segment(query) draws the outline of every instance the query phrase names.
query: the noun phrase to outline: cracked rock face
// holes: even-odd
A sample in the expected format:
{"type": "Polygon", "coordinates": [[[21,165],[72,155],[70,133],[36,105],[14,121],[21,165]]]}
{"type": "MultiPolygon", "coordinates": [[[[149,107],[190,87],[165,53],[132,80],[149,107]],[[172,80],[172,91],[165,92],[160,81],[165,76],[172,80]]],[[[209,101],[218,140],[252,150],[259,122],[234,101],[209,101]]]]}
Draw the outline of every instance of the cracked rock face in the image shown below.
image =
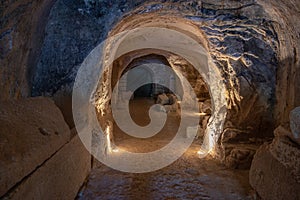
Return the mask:
{"type": "MultiPolygon", "coordinates": [[[[173,15],[179,15],[184,21],[180,23],[191,23],[200,30],[204,36],[202,43],[206,48],[218,70],[222,76],[222,81],[226,86],[226,93],[228,113],[224,129],[230,129],[239,133],[243,131],[245,140],[244,142],[249,142],[249,137],[264,137],[272,135],[274,121],[272,113],[275,105],[275,93],[276,83],[275,76],[278,63],[276,55],[278,46],[277,37],[270,18],[263,8],[255,2],[250,1],[237,4],[232,2],[227,5],[221,5],[216,2],[212,4],[205,2],[192,4],[180,2],[181,3],[172,3],[168,2],[161,4],[149,3],[141,6],[129,14],[131,15],[117,24],[116,33],[136,27],[142,27],[148,25],[161,23],[157,19],[157,12],[164,16],[165,15],[164,21],[177,22],[173,15]],[[257,13],[255,16],[250,10],[257,13]]],[[[222,157],[226,156],[226,150],[223,149],[222,157]]],[[[110,96],[108,91],[106,96],[110,96]]]]}
{"type": "Polygon", "coordinates": [[[107,33],[116,26],[123,23],[129,29],[134,27],[120,20],[126,17],[136,20],[138,25],[143,20],[154,20],[158,16],[178,16],[197,27],[204,35],[209,54],[219,69],[227,89],[226,93],[228,113],[224,129],[237,130],[236,135],[243,131],[246,135],[244,142],[248,142],[248,138],[272,136],[272,131],[275,125],[274,114],[276,98],[276,74],[281,63],[281,38],[285,39],[277,32],[282,31],[278,26],[279,21],[274,21],[273,12],[267,7],[266,2],[259,2],[251,0],[241,2],[231,1],[192,1],[188,2],[180,1],[151,1],[132,3],[127,1],[111,4],[105,1],[80,1],[76,3],[71,3],[66,0],[58,0],[52,9],[46,29],[46,36],[33,79],[32,95],[46,94],[51,95],[60,89],[61,85],[72,85],[75,78],[78,67],[91,50],[106,37],[107,33]]]}
{"type": "Polygon", "coordinates": [[[0,102],[0,152],[1,150],[0,159],[0,196],[4,195],[11,188],[21,180],[36,169],[36,167],[40,165],[57,151],[66,143],[70,140],[70,132],[69,128],[66,124],[60,111],[51,99],[40,97],[36,98],[30,98],[26,99],[0,102]]]}

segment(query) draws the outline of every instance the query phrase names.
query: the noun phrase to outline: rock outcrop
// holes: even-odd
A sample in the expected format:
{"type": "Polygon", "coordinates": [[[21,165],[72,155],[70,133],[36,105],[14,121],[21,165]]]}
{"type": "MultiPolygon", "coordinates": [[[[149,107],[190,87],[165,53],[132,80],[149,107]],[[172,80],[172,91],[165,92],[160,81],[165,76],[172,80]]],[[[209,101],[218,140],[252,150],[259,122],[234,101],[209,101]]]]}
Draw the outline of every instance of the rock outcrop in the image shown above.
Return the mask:
{"type": "Polygon", "coordinates": [[[250,183],[257,192],[262,199],[270,200],[273,199],[299,199],[300,195],[299,190],[300,192],[300,187],[299,182],[296,181],[289,168],[286,167],[273,156],[270,152],[267,145],[263,145],[257,152],[253,159],[252,166],[250,172],[250,183]]]}
{"type": "MultiPolygon", "coordinates": [[[[267,143],[261,146],[257,151],[252,162],[249,181],[252,186],[263,199],[300,199],[300,144],[295,141],[294,134],[291,133],[291,131],[281,126],[274,131],[275,137],[271,144],[267,143]]],[[[295,111],[297,111],[297,109],[291,112],[291,116],[295,115],[295,111]]],[[[291,122],[292,125],[295,121],[291,122]]],[[[290,119],[294,119],[293,117],[290,119]]]]}

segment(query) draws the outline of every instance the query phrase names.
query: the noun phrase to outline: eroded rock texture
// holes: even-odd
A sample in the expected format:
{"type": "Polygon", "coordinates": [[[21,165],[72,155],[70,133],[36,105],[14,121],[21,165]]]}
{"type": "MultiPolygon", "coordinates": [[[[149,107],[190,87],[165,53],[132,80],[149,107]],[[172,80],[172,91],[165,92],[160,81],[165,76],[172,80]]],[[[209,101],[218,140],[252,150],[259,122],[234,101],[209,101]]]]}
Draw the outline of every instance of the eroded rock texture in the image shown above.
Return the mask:
{"type": "MultiPolygon", "coordinates": [[[[135,18],[137,22],[139,18],[150,15],[144,19],[153,20],[159,16],[176,16],[186,20],[194,25],[203,32],[209,53],[220,70],[224,79],[222,81],[227,85],[228,114],[223,133],[248,143],[250,138],[271,136],[276,121],[283,121],[282,117],[290,107],[298,102],[295,91],[298,86],[289,81],[292,79],[286,74],[293,74],[292,80],[296,81],[298,61],[297,37],[299,36],[298,24],[287,17],[294,18],[282,8],[289,8],[294,15],[298,15],[299,5],[292,0],[288,3],[280,2],[276,4],[271,2],[250,0],[241,2],[231,1],[155,1],[137,2],[83,1],[73,2],[65,0],[58,0],[52,9],[46,29],[46,36],[36,69],[33,81],[32,94],[37,95],[45,94],[51,95],[60,90],[63,85],[72,85],[79,65],[91,50],[104,39],[107,34],[124,16],[135,18]],[[276,93],[278,98],[277,113],[274,119],[274,111],[276,104],[276,93]],[[288,95],[281,95],[282,91],[288,91],[288,95]],[[295,87],[288,88],[288,85],[295,85],[295,87]],[[291,29],[291,34],[285,31],[291,29]],[[282,106],[289,102],[286,108],[282,106]],[[276,79],[278,87],[276,91],[276,79]]],[[[229,141],[224,137],[225,141],[220,140],[221,144],[229,141]]],[[[128,25],[127,29],[134,28],[128,25]]],[[[121,23],[126,26],[126,21],[121,23]]]]}
{"type": "MultiPolygon", "coordinates": [[[[275,78],[277,63],[277,37],[272,25],[270,18],[261,6],[254,2],[250,1],[249,2],[237,3],[232,2],[225,5],[217,3],[210,4],[205,2],[189,3],[184,2],[176,3],[167,2],[160,4],[150,3],[140,7],[131,13],[131,15],[118,23],[114,33],[138,27],[157,25],[164,27],[173,27],[170,24],[179,21],[184,24],[190,23],[203,33],[198,35],[201,44],[205,47],[215,63],[218,67],[218,70],[222,77],[221,81],[225,84],[227,89],[226,94],[228,113],[224,129],[232,132],[231,136],[237,140],[249,143],[249,137],[264,137],[272,135],[274,121],[272,113],[275,105],[275,78]],[[160,22],[157,18],[158,13],[164,17],[160,22]],[[183,19],[183,21],[176,19],[174,15],[183,19]],[[169,26],[166,25],[169,21],[169,26]]],[[[226,148],[225,141],[220,140],[220,144],[224,144],[220,149],[220,153],[222,158],[226,157],[229,152],[224,149],[226,148]]],[[[109,90],[103,95],[101,90],[99,97],[104,96],[109,98],[110,92],[109,90]]],[[[109,102],[109,99],[101,99],[101,102],[109,102]]],[[[249,150],[246,154],[253,155],[249,150]]],[[[184,29],[188,33],[193,31],[184,29]]]]}
{"type": "MultiPolygon", "coordinates": [[[[275,137],[271,143],[262,145],[257,151],[252,162],[250,173],[250,178],[249,178],[251,186],[254,188],[263,199],[300,199],[300,145],[295,140],[294,136],[289,129],[280,126],[274,131],[275,137]]],[[[290,115],[294,115],[294,113],[290,115]]]]}
{"type": "Polygon", "coordinates": [[[1,74],[0,83],[1,91],[0,96],[0,100],[30,96],[31,85],[30,78],[34,69],[39,56],[41,47],[43,43],[45,25],[47,24],[47,18],[54,1],[48,0],[37,1],[33,0],[22,0],[20,1],[1,1],[0,6],[0,76],[1,74]]]}
{"type": "Polygon", "coordinates": [[[275,23],[274,24],[274,28],[277,34],[279,43],[279,47],[278,56],[279,64],[276,77],[277,77],[276,98],[277,102],[276,107],[275,118],[278,125],[286,123],[289,121],[289,115],[291,110],[300,105],[299,86],[300,88],[300,61],[299,57],[300,47],[300,25],[299,21],[300,13],[300,2],[296,0],[285,1],[281,0],[275,2],[269,0],[265,1],[259,1],[270,15],[275,23]]]}
{"type": "Polygon", "coordinates": [[[263,145],[257,152],[253,160],[252,165],[250,172],[250,183],[253,187],[263,199],[299,199],[299,195],[300,187],[299,182],[296,181],[294,177],[290,171],[290,168],[285,167],[284,165],[275,158],[273,156],[266,145],[263,145]]]}

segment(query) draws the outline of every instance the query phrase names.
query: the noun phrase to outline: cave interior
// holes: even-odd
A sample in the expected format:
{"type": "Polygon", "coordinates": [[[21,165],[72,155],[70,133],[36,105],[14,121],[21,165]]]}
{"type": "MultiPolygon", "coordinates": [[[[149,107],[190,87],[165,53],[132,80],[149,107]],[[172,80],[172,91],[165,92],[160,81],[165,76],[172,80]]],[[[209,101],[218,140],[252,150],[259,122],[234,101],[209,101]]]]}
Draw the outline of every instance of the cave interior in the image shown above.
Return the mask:
{"type": "Polygon", "coordinates": [[[227,0],[202,0],[198,1],[168,0],[77,0],[1,1],[0,15],[0,199],[146,199],[296,199],[300,199],[300,0],[247,0],[243,1],[227,0]]]}

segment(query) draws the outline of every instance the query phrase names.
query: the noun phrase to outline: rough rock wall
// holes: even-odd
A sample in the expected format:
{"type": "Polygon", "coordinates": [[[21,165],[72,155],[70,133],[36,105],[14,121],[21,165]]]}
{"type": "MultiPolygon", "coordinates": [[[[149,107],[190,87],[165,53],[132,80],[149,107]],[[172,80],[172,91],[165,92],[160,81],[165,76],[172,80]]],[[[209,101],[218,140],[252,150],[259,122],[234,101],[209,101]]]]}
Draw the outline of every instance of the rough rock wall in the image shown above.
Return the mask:
{"type": "MultiPolygon", "coordinates": [[[[276,31],[277,19],[273,20],[272,13],[263,6],[252,0],[240,2],[232,1],[187,1],[146,1],[141,5],[125,2],[112,4],[108,1],[89,1],[73,3],[65,0],[58,0],[52,10],[46,30],[47,35],[44,44],[41,56],[38,63],[33,83],[32,95],[52,95],[64,85],[72,85],[79,65],[90,51],[105,38],[106,34],[125,16],[132,17],[138,21],[141,16],[150,14],[154,20],[158,15],[175,16],[184,19],[198,27],[203,33],[208,44],[208,50],[215,63],[219,68],[227,88],[227,105],[230,110],[225,125],[223,134],[220,143],[229,143],[243,140],[250,143],[249,138],[271,136],[274,128],[274,118],[273,113],[276,101],[276,73],[280,60],[280,46],[279,37],[276,31]]],[[[108,96],[101,91],[102,96],[108,96]]]]}
{"type": "Polygon", "coordinates": [[[227,87],[227,92],[228,108],[231,109],[226,125],[226,131],[230,131],[234,130],[237,133],[252,133],[252,136],[262,136],[271,135],[273,119],[272,113],[275,103],[275,78],[277,63],[276,55],[277,43],[277,38],[268,15],[264,11],[262,7],[254,2],[250,1],[241,3],[232,2],[226,5],[216,2],[213,4],[203,2],[191,3],[182,2],[174,3],[167,2],[163,4],[148,3],[129,13],[131,18],[120,22],[119,26],[128,29],[139,26],[143,26],[145,23],[157,20],[157,15],[164,16],[175,16],[185,19],[187,23],[192,23],[204,33],[209,44],[208,50],[223,77],[223,81],[227,87]]]}
{"type": "Polygon", "coordinates": [[[1,1],[0,6],[0,75],[0,86],[2,90],[0,94],[0,100],[30,96],[30,91],[31,87],[30,80],[31,73],[36,63],[36,59],[39,55],[41,46],[43,42],[44,28],[47,22],[47,17],[54,1],[48,0],[22,0],[20,1],[1,1]]]}
{"type": "Polygon", "coordinates": [[[279,63],[277,73],[277,81],[276,94],[277,102],[275,116],[276,121],[277,125],[287,123],[289,119],[289,114],[292,109],[300,105],[300,61],[299,57],[300,47],[300,25],[299,21],[300,17],[300,1],[296,0],[283,1],[283,0],[276,1],[264,0],[265,1],[260,0],[260,2],[269,14],[274,22],[273,25],[277,35],[279,43],[278,56],[279,63]]]}
{"type": "Polygon", "coordinates": [[[110,1],[106,0],[102,1],[84,0],[75,1],[69,0],[58,0],[53,7],[49,17],[49,21],[45,30],[46,35],[41,53],[36,67],[35,76],[33,77],[32,94],[33,96],[44,95],[51,95],[58,91],[64,85],[73,85],[78,68],[85,58],[98,44],[102,42],[108,32],[113,25],[112,24],[119,19],[128,7],[139,3],[138,1],[129,3],[123,0],[121,1],[110,1]]]}
{"type": "Polygon", "coordinates": [[[209,42],[210,52],[216,63],[224,72],[223,76],[228,86],[228,104],[234,108],[229,118],[237,118],[240,119],[225,125],[229,128],[236,127],[253,131],[258,128],[263,133],[271,132],[264,128],[273,128],[273,111],[275,104],[275,93],[277,97],[277,111],[275,117],[278,123],[285,121],[290,110],[300,102],[299,87],[299,50],[299,2],[295,0],[273,2],[268,0],[224,1],[131,1],[86,0],[82,1],[58,0],[52,9],[45,33],[41,54],[39,55],[40,40],[43,35],[43,28],[48,11],[54,1],[24,1],[14,2],[3,2],[1,9],[1,34],[0,38],[1,46],[1,80],[3,91],[0,95],[0,99],[14,98],[28,95],[32,85],[32,95],[52,95],[64,85],[72,85],[78,67],[89,52],[94,47],[104,38],[109,30],[124,16],[147,13],[157,13],[161,15],[173,14],[187,19],[198,25],[205,34],[209,42]],[[30,74],[34,74],[31,85],[30,74]],[[277,78],[277,88],[275,92],[275,84],[277,78]],[[139,6],[138,11],[133,9],[139,6]]]}

